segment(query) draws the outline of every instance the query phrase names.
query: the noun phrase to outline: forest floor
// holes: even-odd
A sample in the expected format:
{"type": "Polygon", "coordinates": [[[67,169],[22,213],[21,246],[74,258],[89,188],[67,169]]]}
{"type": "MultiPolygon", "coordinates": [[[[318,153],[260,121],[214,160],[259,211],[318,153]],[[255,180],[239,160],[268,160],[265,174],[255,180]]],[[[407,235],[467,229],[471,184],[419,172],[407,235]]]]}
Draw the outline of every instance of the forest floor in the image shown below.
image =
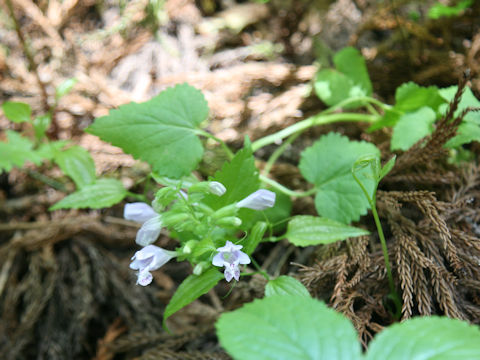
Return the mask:
{"type": "MultiPolygon", "coordinates": [[[[79,83],[54,106],[50,139],[70,139],[92,153],[98,173],[117,176],[130,191],[142,191],[137,183],[148,171],[146,165],[83,130],[97,117],[124,103],[145,101],[171,85],[186,82],[202,90],[210,107],[208,130],[236,150],[241,147],[246,134],[253,140],[282,129],[326,108],[314,94],[311,83],[319,66],[327,64],[332,54],[346,46],[355,46],[365,57],[376,97],[392,104],[397,86],[406,82],[443,87],[458,84],[469,68],[469,86],[478,99],[480,92],[480,3],[476,2],[459,16],[434,20],[425,16],[432,1],[315,0],[272,0],[268,3],[203,0],[133,1],[109,0],[13,0],[0,3],[0,103],[9,100],[28,103],[36,115],[48,112],[54,104],[55,87],[74,76],[79,83]],[[8,5],[13,6],[15,22],[8,5]]],[[[222,298],[229,288],[222,284],[169,319],[171,334],[162,330],[162,312],[179,283],[192,271],[188,264],[171,262],[155,273],[154,283],[148,287],[135,286],[135,275],[128,265],[134,251],[136,227],[122,219],[124,203],[102,211],[67,210],[48,212],[48,208],[66,194],[44,182],[45,177],[61,182],[69,193],[74,187],[54,166],[29,166],[0,174],[0,348],[5,359],[230,359],[218,344],[213,324],[220,314],[263,295],[264,280],[259,276],[239,283],[227,298],[222,298]]],[[[417,315],[439,314],[480,323],[480,190],[479,143],[466,146],[473,156],[461,165],[447,164],[448,154],[437,149],[410,151],[399,155],[396,169],[385,181],[378,194],[378,208],[383,215],[397,286],[402,292],[404,319],[417,315]]],[[[314,296],[325,301],[352,320],[365,347],[374,334],[393,321],[383,302],[389,288],[377,239],[365,237],[327,246],[299,249],[285,242],[261,245],[254,258],[272,275],[291,274],[300,279],[314,296]]],[[[296,165],[301,150],[332,129],[351,138],[372,141],[383,151],[381,159],[389,159],[389,129],[367,134],[366,123],[324,125],[306,132],[282,157],[270,174],[280,183],[297,189],[305,185],[296,165]]],[[[294,201],[293,214],[316,214],[312,199],[304,198],[294,201]]],[[[26,130],[10,121],[0,115],[0,140],[6,129],[26,130]]],[[[203,159],[202,175],[210,174],[221,165],[203,159]]],[[[268,146],[257,153],[259,167],[274,149],[268,146]]],[[[166,232],[158,241],[164,248],[173,245],[166,232]]],[[[375,232],[369,219],[362,224],[375,232]]]]}

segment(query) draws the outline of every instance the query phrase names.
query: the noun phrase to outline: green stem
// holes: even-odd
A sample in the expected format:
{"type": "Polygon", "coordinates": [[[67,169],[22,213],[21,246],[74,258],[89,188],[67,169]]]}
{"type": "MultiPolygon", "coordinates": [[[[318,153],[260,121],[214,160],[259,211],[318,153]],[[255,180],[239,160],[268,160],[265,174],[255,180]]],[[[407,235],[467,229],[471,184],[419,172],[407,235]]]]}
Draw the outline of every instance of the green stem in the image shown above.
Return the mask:
{"type": "Polygon", "coordinates": [[[127,192],[127,196],[133,197],[135,199],[139,200],[143,202],[145,202],[147,201],[147,197],[146,196],[142,194],[138,194],[130,192],[127,192]]]}
{"type": "Polygon", "coordinates": [[[254,257],[250,257],[251,260],[253,265],[257,268],[258,273],[259,273],[266,278],[267,281],[270,281],[270,278],[268,274],[263,270],[261,268],[257,262],[252,258],[254,257]]]}
{"type": "Polygon", "coordinates": [[[228,147],[224,141],[217,137],[212,134],[200,129],[197,129],[196,132],[198,134],[211,139],[219,143],[226,153],[228,157],[230,160],[233,159],[234,155],[233,153],[228,147]]]}
{"type": "Polygon", "coordinates": [[[390,290],[391,295],[394,302],[397,308],[397,314],[399,309],[401,309],[401,304],[400,299],[396,291],[392,274],[388,250],[383,230],[378,214],[376,207],[376,190],[374,190],[372,199],[369,195],[368,192],[362,183],[355,174],[352,170],[352,174],[355,180],[361,188],[370,205],[380,240],[388,279],[390,290]]]}
{"type": "Polygon", "coordinates": [[[64,185],[56,180],[49,177],[34,170],[30,169],[26,169],[27,174],[31,177],[42,182],[55,189],[63,192],[67,192],[67,191],[64,185]]]}
{"type": "Polygon", "coordinates": [[[264,176],[267,176],[270,172],[271,169],[273,165],[291,143],[296,140],[301,133],[300,131],[289,136],[287,140],[282,143],[272,154],[268,160],[265,166],[263,173],[264,176]]]}
{"type": "Polygon", "coordinates": [[[379,117],[374,115],[351,113],[342,113],[326,114],[321,113],[294,124],[274,134],[269,135],[258,140],[252,143],[252,149],[254,152],[263,147],[270,144],[275,143],[298,132],[303,131],[311,127],[340,121],[355,121],[372,122],[376,121],[379,117]]]}
{"type": "Polygon", "coordinates": [[[269,185],[287,195],[293,197],[304,197],[309,196],[315,193],[317,191],[316,187],[309,190],[304,192],[300,192],[291,190],[275,181],[263,175],[258,176],[262,182],[269,185]]]}

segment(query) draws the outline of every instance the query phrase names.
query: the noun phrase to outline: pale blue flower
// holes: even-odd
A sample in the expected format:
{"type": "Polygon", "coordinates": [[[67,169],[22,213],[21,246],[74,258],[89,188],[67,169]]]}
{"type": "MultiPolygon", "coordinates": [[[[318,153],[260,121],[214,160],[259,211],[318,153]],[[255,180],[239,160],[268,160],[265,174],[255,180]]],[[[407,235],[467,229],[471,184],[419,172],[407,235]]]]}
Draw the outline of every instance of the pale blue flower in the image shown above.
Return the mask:
{"type": "Polygon", "coordinates": [[[255,210],[264,210],[273,207],[275,203],[276,195],[274,192],[265,189],[261,189],[256,191],[237,203],[235,207],[242,208],[247,208],[255,210]]]}
{"type": "Polygon", "coordinates": [[[134,221],[139,223],[143,223],[152,218],[158,215],[151,206],[145,203],[141,202],[137,202],[133,203],[129,203],[125,205],[124,210],[124,217],[125,219],[134,221]]]}
{"type": "Polygon", "coordinates": [[[142,224],[136,236],[136,243],[142,246],[146,246],[155,242],[160,234],[162,227],[162,219],[160,215],[154,211],[155,210],[146,203],[138,202],[136,203],[126,204],[124,210],[124,215],[125,219],[135,221],[142,224]]]}
{"type": "Polygon", "coordinates": [[[131,259],[132,261],[130,265],[130,269],[138,270],[137,275],[137,284],[144,286],[149,285],[152,281],[153,277],[151,271],[157,270],[171,259],[177,256],[177,253],[173,251],[168,251],[154,245],[148,245],[143,248],[135,253],[131,259]]]}
{"type": "Polygon", "coordinates": [[[225,266],[224,276],[228,283],[234,278],[238,281],[240,274],[239,264],[249,264],[251,261],[247,254],[239,250],[244,246],[236,245],[229,241],[227,241],[225,246],[216,249],[218,253],[213,257],[212,264],[219,267],[225,266]]]}

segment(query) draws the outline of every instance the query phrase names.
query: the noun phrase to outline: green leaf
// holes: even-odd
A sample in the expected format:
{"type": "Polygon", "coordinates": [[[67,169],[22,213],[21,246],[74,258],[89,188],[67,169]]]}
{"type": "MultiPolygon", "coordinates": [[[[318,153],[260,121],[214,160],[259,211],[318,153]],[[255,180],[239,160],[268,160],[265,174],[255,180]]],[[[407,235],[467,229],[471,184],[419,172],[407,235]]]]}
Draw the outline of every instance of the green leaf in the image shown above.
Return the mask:
{"type": "Polygon", "coordinates": [[[45,143],[40,144],[40,145],[36,151],[37,154],[44,159],[49,160],[53,160],[56,155],[63,147],[69,143],[69,141],[64,140],[60,140],[58,141],[52,141],[45,143]]]}
{"type": "MultiPolygon", "coordinates": [[[[336,133],[329,133],[321,138],[310,147],[303,151],[299,167],[302,174],[308,181],[316,185],[318,190],[315,200],[317,212],[322,216],[347,224],[358,219],[369,210],[369,203],[361,189],[353,177],[351,171],[353,165],[358,158],[367,154],[380,155],[379,151],[372,143],[351,141],[346,137],[336,133]]],[[[375,187],[375,180],[368,176],[368,168],[355,173],[371,195],[375,187]]]]}
{"type": "Polygon", "coordinates": [[[67,175],[75,182],[76,186],[80,189],[95,182],[96,178],[95,173],[95,164],[89,152],[80,146],[72,146],[66,150],[58,151],[55,155],[54,161],[56,162],[63,172],[63,173],[67,175]]]}
{"type": "Polygon", "coordinates": [[[35,137],[39,140],[43,139],[45,136],[47,130],[51,123],[51,117],[48,113],[47,115],[42,115],[35,118],[33,122],[35,137]]]}
{"type": "Polygon", "coordinates": [[[430,107],[423,107],[413,112],[409,112],[401,116],[396,125],[394,126],[391,141],[391,150],[401,150],[405,151],[407,150],[421,139],[433,132],[433,123],[435,122],[436,116],[435,112],[430,107]]]}
{"type": "Polygon", "coordinates": [[[362,93],[366,95],[371,95],[372,91],[372,85],[369,76],[365,60],[357,49],[350,47],[346,47],[338,52],[334,57],[333,60],[337,70],[344,74],[351,79],[354,84],[357,85],[362,89],[362,93]]]}
{"type": "Polygon", "coordinates": [[[224,276],[224,275],[215,268],[211,268],[199,275],[190,275],[182,282],[168,304],[165,310],[163,322],[165,327],[166,320],[173,314],[189,304],[201,296],[205,294],[217,284],[224,276]]]}
{"type": "Polygon", "coordinates": [[[436,112],[441,104],[445,103],[444,99],[441,95],[439,90],[436,86],[424,87],[420,86],[412,82],[407,82],[397,88],[395,96],[396,102],[394,107],[396,111],[407,112],[414,111],[425,106],[431,108],[436,112]]]}
{"type": "MultiPolygon", "coordinates": [[[[317,73],[315,80],[314,87],[317,95],[323,102],[329,106],[333,106],[349,98],[363,96],[365,95],[362,89],[354,84],[352,80],[342,73],[335,70],[325,69],[317,73]]],[[[345,108],[354,108],[360,106],[362,103],[353,103],[345,108]]]]}
{"type": "Polygon", "coordinates": [[[444,146],[448,148],[453,148],[475,141],[480,142],[480,126],[474,123],[470,122],[464,122],[460,124],[457,130],[457,135],[448,141],[444,146]]]}
{"type": "Polygon", "coordinates": [[[262,221],[258,221],[252,228],[249,234],[243,243],[243,251],[248,255],[252,254],[258,245],[261,241],[268,227],[267,223],[262,221]]]}
{"type": "MultiPolygon", "coordinates": [[[[472,92],[470,88],[465,88],[465,89],[455,114],[456,117],[464,110],[469,107],[474,108],[480,108],[480,102],[475,96],[472,92]]],[[[447,102],[451,102],[453,100],[458,87],[456,86],[451,86],[451,87],[440,89],[440,94],[447,102]]],[[[464,122],[471,122],[480,125],[480,112],[470,112],[466,114],[464,118],[464,122]]],[[[448,107],[446,103],[442,108],[443,112],[444,114],[448,107]]]]}
{"type": "Polygon", "coordinates": [[[5,115],[10,121],[17,123],[30,122],[31,113],[31,109],[29,105],[21,102],[16,102],[8,101],[2,104],[2,108],[5,115]]]}
{"type": "Polygon", "coordinates": [[[301,296],[310,297],[310,294],[303,284],[299,281],[293,277],[289,276],[282,275],[275,279],[268,281],[265,288],[265,297],[268,297],[276,295],[284,295],[301,296]]]}
{"type": "Polygon", "coordinates": [[[463,0],[458,2],[455,6],[448,6],[439,2],[435,4],[429,9],[428,14],[429,19],[437,19],[441,17],[451,17],[460,15],[467,8],[473,4],[473,0],[463,0]]]}
{"type": "Polygon", "coordinates": [[[69,93],[78,82],[78,79],[74,78],[70,78],[61,83],[55,90],[55,96],[57,100],[69,93]]]}
{"type": "Polygon", "coordinates": [[[82,208],[86,208],[97,209],[111,206],[123,200],[123,199],[127,194],[127,192],[120,181],[115,179],[98,179],[95,183],[85,186],[81,189],[69,195],[49,208],[50,211],[59,209],[82,208]]]}
{"type": "Polygon", "coordinates": [[[259,188],[258,171],[255,166],[255,162],[251,148],[246,147],[237,152],[231,162],[225,163],[221,169],[215,173],[214,177],[209,180],[221,182],[226,188],[226,192],[221,197],[211,194],[207,195],[203,202],[214,210],[220,209],[225,206],[241,200],[259,188]]]}
{"type": "Polygon", "coordinates": [[[42,162],[42,157],[33,150],[33,142],[14,131],[7,130],[6,133],[8,142],[0,142],[0,173],[3,169],[8,172],[15,166],[18,167],[22,167],[26,161],[30,161],[38,165],[42,162]]]}
{"type": "Polygon", "coordinates": [[[176,178],[186,175],[193,171],[202,157],[203,151],[202,143],[196,134],[198,133],[197,127],[205,120],[208,114],[208,105],[201,92],[187,84],[182,84],[166,90],[145,103],[132,103],[122,106],[117,110],[110,111],[109,115],[97,119],[86,131],[98,136],[102,139],[122,148],[126,152],[149,163],[158,175],[176,178]]]}
{"type": "Polygon", "coordinates": [[[380,182],[393,168],[395,164],[396,160],[396,156],[393,156],[382,168],[379,175],[378,182],[380,182]]]}
{"type": "Polygon", "coordinates": [[[288,224],[287,232],[284,237],[297,246],[306,246],[332,243],[337,241],[369,234],[367,230],[346,225],[327,218],[316,217],[312,216],[295,216],[288,224]]]}
{"type": "Polygon", "coordinates": [[[218,336],[221,344],[234,359],[238,360],[331,360],[358,360],[362,358],[360,345],[357,339],[357,334],[349,320],[317,300],[304,296],[274,295],[245,305],[241,308],[232,312],[222,314],[216,325],[218,336]]]}
{"type": "Polygon", "coordinates": [[[421,318],[416,318],[400,323],[395,324],[387,328],[377,335],[370,344],[367,354],[366,360],[448,360],[454,359],[471,360],[480,359],[480,328],[459,320],[442,317],[425,317],[421,318]]]}

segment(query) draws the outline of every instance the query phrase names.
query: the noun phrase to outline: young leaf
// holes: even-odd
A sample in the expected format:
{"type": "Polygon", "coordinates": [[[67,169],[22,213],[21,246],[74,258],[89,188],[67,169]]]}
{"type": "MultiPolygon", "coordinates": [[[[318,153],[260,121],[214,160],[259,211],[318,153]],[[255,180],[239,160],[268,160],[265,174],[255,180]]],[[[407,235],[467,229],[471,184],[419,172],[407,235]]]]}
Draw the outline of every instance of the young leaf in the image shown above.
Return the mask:
{"type": "Polygon", "coordinates": [[[395,98],[396,102],[394,107],[396,110],[404,113],[413,111],[426,106],[431,108],[436,112],[441,104],[445,103],[445,101],[441,95],[439,90],[436,86],[424,87],[420,86],[412,82],[407,82],[398,87],[396,91],[395,98]]]}
{"type": "Polygon", "coordinates": [[[36,151],[37,154],[44,159],[49,160],[53,160],[57,153],[65,146],[69,143],[68,141],[64,140],[60,140],[56,141],[52,141],[40,144],[40,145],[36,151]]]}
{"type": "Polygon", "coordinates": [[[439,2],[435,3],[428,11],[428,17],[431,19],[437,19],[441,17],[449,17],[458,16],[473,3],[473,0],[461,0],[454,6],[448,6],[439,2]]]}
{"type": "Polygon", "coordinates": [[[215,210],[216,210],[246,197],[259,188],[258,171],[255,166],[255,162],[250,147],[246,147],[237,152],[231,162],[225,163],[221,170],[217,171],[211,180],[220,182],[225,186],[226,190],[225,194],[220,197],[212,194],[207,195],[203,202],[215,210]]]}
{"type": "Polygon", "coordinates": [[[14,131],[7,130],[6,133],[8,142],[0,142],[0,173],[3,169],[8,172],[15,166],[22,167],[26,161],[30,161],[38,165],[42,162],[42,157],[33,150],[33,144],[26,138],[14,131]]]}
{"type": "Polygon", "coordinates": [[[58,151],[55,155],[54,161],[56,162],[63,172],[63,173],[67,175],[75,182],[76,186],[80,189],[95,182],[96,178],[95,173],[95,165],[91,156],[87,150],[79,146],[72,146],[66,150],[58,151]]]}
{"type": "Polygon", "coordinates": [[[382,168],[379,175],[378,182],[380,182],[393,168],[395,164],[396,160],[396,156],[393,156],[382,168]]]}
{"type": "Polygon", "coordinates": [[[158,175],[176,178],[189,174],[195,168],[202,157],[203,147],[200,139],[196,136],[198,125],[207,118],[208,112],[208,105],[201,92],[187,84],[182,84],[166,90],[145,103],[132,103],[120,106],[118,110],[111,110],[109,115],[97,119],[86,131],[98,136],[102,139],[122,148],[126,152],[149,163],[158,175]]]}
{"type": "Polygon", "coordinates": [[[51,116],[48,114],[44,115],[42,115],[35,118],[33,122],[35,137],[39,140],[43,138],[44,137],[47,130],[51,123],[51,116]]]}
{"type": "Polygon", "coordinates": [[[366,360],[421,360],[433,359],[438,360],[461,359],[480,359],[480,328],[459,320],[442,317],[425,317],[411,319],[402,323],[395,324],[387,328],[377,335],[370,344],[367,354],[366,360]]]}
{"type": "Polygon", "coordinates": [[[78,79],[74,78],[70,78],[61,83],[55,90],[55,96],[57,100],[69,93],[71,91],[78,81],[78,79]]]}
{"type": "Polygon", "coordinates": [[[59,209],[82,208],[88,208],[97,209],[111,206],[121,201],[127,194],[127,192],[120,181],[115,179],[98,179],[95,183],[85,186],[81,189],[67,196],[49,208],[50,211],[59,209]]]}
{"type": "Polygon", "coordinates": [[[341,50],[334,56],[333,61],[338,71],[344,74],[351,79],[354,84],[359,86],[362,90],[363,94],[367,95],[371,95],[372,91],[372,85],[369,76],[365,60],[357,49],[350,47],[346,47],[341,50]]]}
{"type": "Polygon", "coordinates": [[[24,103],[8,101],[2,104],[2,108],[5,115],[9,120],[16,123],[29,122],[31,115],[31,109],[29,105],[24,103]]]}
{"type": "Polygon", "coordinates": [[[301,296],[310,297],[310,294],[303,284],[299,281],[293,277],[289,276],[282,275],[275,279],[268,281],[265,288],[265,297],[269,297],[275,295],[284,295],[301,296]]]}
{"type": "Polygon", "coordinates": [[[173,314],[189,304],[201,296],[205,294],[217,284],[224,276],[224,275],[215,268],[211,268],[200,275],[190,275],[182,282],[168,304],[165,310],[163,322],[165,327],[166,320],[173,314]]]}
{"type": "MultiPolygon", "coordinates": [[[[373,144],[365,142],[351,141],[346,137],[336,133],[331,133],[322,137],[312,146],[303,151],[299,167],[302,174],[308,181],[316,185],[318,191],[315,200],[317,212],[322,216],[344,223],[358,220],[360,216],[366,214],[369,204],[365,196],[353,177],[351,172],[352,166],[359,157],[367,154],[380,155],[379,151],[373,144]]],[[[375,186],[375,180],[366,175],[370,172],[366,169],[356,173],[370,194],[372,194],[375,186]]]]}
{"type": "Polygon", "coordinates": [[[360,344],[357,339],[357,334],[353,326],[347,318],[331,309],[327,308],[325,304],[306,296],[274,295],[260,300],[258,299],[232,312],[222,314],[216,325],[218,336],[221,344],[234,359],[241,360],[308,360],[317,359],[340,360],[358,360],[362,358],[360,344]]]}
{"type": "Polygon", "coordinates": [[[392,151],[400,149],[401,150],[406,151],[418,141],[428,135],[433,131],[433,123],[435,122],[436,116],[435,112],[430,107],[423,107],[413,112],[409,112],[401,116],[394,127],[391,142],[391,149],[392,151]]]}
{"type": "Polygon", "coordinates": [[[322,244],[328,244],[337,241],[369,234],[367,230],[346,225],[327,218],[316,217],[312,216],[296,216],[288,223],[287,232],[284,237],[297,246],[306,246],[322,244]]]}

